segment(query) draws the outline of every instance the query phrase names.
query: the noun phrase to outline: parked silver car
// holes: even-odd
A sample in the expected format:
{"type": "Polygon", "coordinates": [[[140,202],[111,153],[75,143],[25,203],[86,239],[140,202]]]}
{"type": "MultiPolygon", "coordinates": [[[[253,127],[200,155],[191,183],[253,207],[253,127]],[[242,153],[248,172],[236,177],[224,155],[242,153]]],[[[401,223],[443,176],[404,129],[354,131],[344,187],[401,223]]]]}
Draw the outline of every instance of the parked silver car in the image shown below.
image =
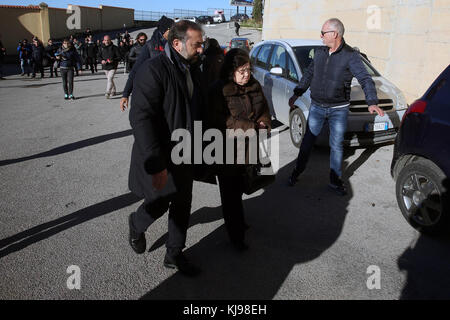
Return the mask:
{"type": "MultiPolygon", "coordinates": [[[[300,147],[301,142],[305,133],[307,120],[311,103],[310,90],[304,93],[295,103],[296,107],[290,111],[288,101],[302,76],[303,71],[307,68],[314,56],[315,49],[324,46],[320,40],[285,39],[281,40],[269,40],[261,42],[255,45],[250,53],[253,66],[253,76],[261,83],[273,117],[290,128],[291,140],[296,147],[300,147]]],[[[395,140],[396,134],[407,105],[403,94],[396,86],[380,75],[367,59],[361,56],[363,62],[375,83],[380,106],[385,112],[385,116],[381,117],[376,114],[372,115],[368,111],[364,93],[356,78],[352,79],[351,97],[347,129],[344,140],[344,145],[351,146],[358,146],[382,143],[395,140]]],[[[326,125],[318,139],[318,144],[327,144],[329,130],[326,125]]]]}

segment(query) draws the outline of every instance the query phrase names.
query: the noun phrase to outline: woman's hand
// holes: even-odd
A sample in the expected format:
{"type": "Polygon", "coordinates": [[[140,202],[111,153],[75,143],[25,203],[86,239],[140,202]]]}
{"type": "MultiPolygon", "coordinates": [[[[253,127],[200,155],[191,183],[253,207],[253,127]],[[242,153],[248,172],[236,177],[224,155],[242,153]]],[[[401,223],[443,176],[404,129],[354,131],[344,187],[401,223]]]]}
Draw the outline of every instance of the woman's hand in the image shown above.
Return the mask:
{"type": "Polygon", "coordinates": [[[269,127],[264,123],[265,122],[260,121],[258,124],[258,128],[261,129],[265,129],[269,127]]]}

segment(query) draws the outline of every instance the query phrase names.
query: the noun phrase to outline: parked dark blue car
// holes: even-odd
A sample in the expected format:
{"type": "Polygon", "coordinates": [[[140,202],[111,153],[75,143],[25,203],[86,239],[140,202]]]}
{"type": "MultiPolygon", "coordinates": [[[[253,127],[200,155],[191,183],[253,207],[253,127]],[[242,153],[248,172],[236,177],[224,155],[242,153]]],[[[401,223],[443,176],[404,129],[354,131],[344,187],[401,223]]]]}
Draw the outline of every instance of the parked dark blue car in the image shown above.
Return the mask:
{"type": "Polygon", "coordinates": [[[404,116],[395,142],[394,153],[391,169],[391,173],[396,183],[396,195],[399,207],[402,213],[411,226],[424,233],[431,234],[439,234],[450,231],[449,225],[450,217],[450,87],[450,64],[433,83],[424,95],[410,106],[404,116]]]}

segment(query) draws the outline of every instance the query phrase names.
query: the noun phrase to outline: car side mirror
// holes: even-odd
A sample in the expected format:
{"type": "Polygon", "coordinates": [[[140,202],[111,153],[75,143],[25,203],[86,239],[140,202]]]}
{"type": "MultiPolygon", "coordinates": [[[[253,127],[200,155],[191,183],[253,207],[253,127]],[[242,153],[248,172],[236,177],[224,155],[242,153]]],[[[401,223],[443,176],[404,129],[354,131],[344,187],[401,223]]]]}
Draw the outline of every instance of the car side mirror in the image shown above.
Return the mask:
{"type": "Polygon", "coordinates": [[[280,76],[284,73],[283,72],[282,68],[278,67],[275,67],[270,69],[270,73],[276,75],[280,76]]]}
{"type": "Polygon", "coordinates": [[[248,43],[251,45],[252,45],[255,43],[253,42],[248,43]]]}

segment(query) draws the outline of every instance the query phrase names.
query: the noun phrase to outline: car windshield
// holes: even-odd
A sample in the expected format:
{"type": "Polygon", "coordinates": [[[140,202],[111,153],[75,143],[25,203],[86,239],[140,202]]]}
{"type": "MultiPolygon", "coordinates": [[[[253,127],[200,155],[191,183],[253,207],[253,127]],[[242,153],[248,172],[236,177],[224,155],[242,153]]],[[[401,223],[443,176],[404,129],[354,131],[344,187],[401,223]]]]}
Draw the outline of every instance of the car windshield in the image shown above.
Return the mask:
{"type": "MultiPolygon", "coordinates": [[[[292,48],[296,57],[301,70],[304,72],[311,62],[314,57],[314,53],[316,49],[324,47],[322,46],[300,46],[298,47],[294,47],[292,48]]],[[[380,74],[371,66],[370,62],[361,55],[361,58],[366,69],[370,75],[371,76],[380,76],[380,74]]]]}
{"type": "Polygon", "coordinates": [[[233,40],[231,43],[231,48],[246,48],[246,41],[244,40],[233,40]]]}

